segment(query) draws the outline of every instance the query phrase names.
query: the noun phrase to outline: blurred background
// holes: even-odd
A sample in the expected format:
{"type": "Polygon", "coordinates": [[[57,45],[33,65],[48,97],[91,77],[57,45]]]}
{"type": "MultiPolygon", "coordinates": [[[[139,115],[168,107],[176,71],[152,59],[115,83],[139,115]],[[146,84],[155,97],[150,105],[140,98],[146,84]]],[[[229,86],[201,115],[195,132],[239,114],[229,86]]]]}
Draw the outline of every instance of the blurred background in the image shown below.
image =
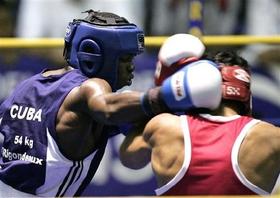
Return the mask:
{"type": "MultiPolygon", "coordinates": [[[[63,38],[67,24],[74,18],[82,18],[86,15],[80,13],[89,9],[112,12],[125,17],[131,22],[136,24],[144,30],[146,36],[167,36],[177,33],[190,33],[200,36],[223,35],[280,36],[280,0],[0,0],[0,103],[8,95],[17,83],[47,67],[54,68],[66,64],[62,56],[63,46],[46,48],[33,48],[1,47],[1,38],[63,38]]],[[[225,43],[221,45],[206,46],[208,51],[228,50],[236,50],[250,63],[252,70],[253,113],[255,117],[280,126],[280,44],[251,43],[244,45],[229,45],[225,43]]],[[[110,140],[106,153],[96,176],[84,194],[86,196],[110,196],[133,195],[154,195],[155,184],[150,165],[137,171],[124,168],[118,159],[118,149],[123,136],[119,135],[110,140]]],[[[133,85],[125,88],[141,91],[153,86],[153,77],[159,46],[146,46],[146,51],[135,59],[136,70],[133,85]]]]}

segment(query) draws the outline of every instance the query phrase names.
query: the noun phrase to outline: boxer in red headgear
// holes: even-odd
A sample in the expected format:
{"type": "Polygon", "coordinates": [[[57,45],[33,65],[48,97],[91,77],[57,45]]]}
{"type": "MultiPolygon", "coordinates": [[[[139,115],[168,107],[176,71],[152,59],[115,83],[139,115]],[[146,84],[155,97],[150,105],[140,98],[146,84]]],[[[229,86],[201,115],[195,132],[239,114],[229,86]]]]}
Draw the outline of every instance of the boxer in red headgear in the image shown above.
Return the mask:
{"type": "MultiPolygon", "coordinates": [[[[229,62],[224,61],[220,63],[219,59],[222,53],[216,55],[216,60],[217,64],[219,64],[219,68],[221,72],[223,81],[222,84],[222,97],[224,101],[234,101],[238,104],[236,105],[243,108],[237,108],[240,109],[238,112],[240,115],[247,115],[251,114],[251,91],[250,87],[251,83],[251,78],[249,69],[247,68],[248,66],[245,67],[241,64],[237,62],[236,64],[231,64],[229,60],[229,62]]],[[[243,59],[239,59],[240,62],[243,59]]]]}
{"type": "MultiPolygon", "coordinates": [[[[220,93],[208,88],[211,86],[219,84],[219,76],[215,74],[210,75],[209,70],[202,67],[206,64],[209,65],[213,65],[212,62],[205,62],[200,59],[204,55],[205,47],[202,41],[198,38],[189,34],[175,34],[166,39],[159,51],[158,57],[158,61],[156,65],[154,80],[156,86],[161,86],[164,82],[170,86],[170,83],[166,79],[175,73],[180,70],[184,70],[193,78],[188,78],[187,87],[189,88],[190,102],[191,106],[198,107],[202,105],[195,105],[198,104],[206,105],[205,99],[209,101],[208,108],[212,109],[216,108],[219,102],[220,93]],[[206,90],[207,88],[211,92],[205,92],[205,97],[201,97],[199,94],[199,99],[195,97],[197,89],[197,83],[206,90]],[[195,77],[194,73],[200,73],[200,75],[206,75],[203,82],[199,81],[198,83],[193,82],[195,77]],[[193,71],[188,71],[189,67],[193,67],[193,71]],[[196,90],[193,93],[192,90],[196,90]]],[[[222,78],[222,98],[229,100],[240,101],[239,106],[244,106],[245,109],[240,112],[241,115],[249,114],[251,107],[250,75],[248,69],[240,67],[239,65],[229,66],[225,63],[220,63],[210,58],[205,57],[205,59],[215,62],[220,71],[222,78]]],[[[171,109],[174,111],[179,104],[181,110],[181,105],[179,101],[169,100],[165,97],[166,103],[171,103],[171,109]]],[[[163,88],[167,87],[166,84],[163,88]]],[[[166,92],[165,90],[161,92],[166,92]]]]}
{"type": "MultiPolygon", "coordinates": [[[[161,72],[156,77],[156,82],[168,88],[167,84],[177,83],[178,75],[182,70],[188,74],[188,82],[183,87],[189,90],[182,93],[191,93],[192,85],[202,84],[201,87],[209,86],[218,82],[206,78],[214,74],[204,70],[201,65],[208,65],[212,60],[219,70],[222,77],[222,82],[220,86],[222,97],[217,108],[208,109],[207,113],[196,113],[188,111],[180,116],[169,113],[163,113],[152,118],[144,127],[134,134],[130,133],[122,144],[120,150],[120,159],[125,166],[134,169],[140,169],[150,162],[159,187],[155,190],[157,195],[172,196],[203,195],[270,195],[276,191],[276,185],[280,172],[280,128],[263,121],[255,119],[250,116],[250,107],[251,95],[250,86],[251,82],[248,62],[233,52],[221,52],[207,58],[210,62],[196,61],[186,65],[174,74],[165,72],[162,68],[168,69],[180,67],[179,61],[193,57],[200,58],[201,54],[182,55],[176,56],[176,54],[170,55],[176,58],[171,61],[161,65],[161,72]],[[202,82],[192,81],[202,74],[206,79],[202,82]],[[192,68],[198,72],[194,72],[187,68],[192,68]],[[171,76],[164,80],[169,74],[171,76]]],[[[172,46],[178,45],[173,49],[187,49],[190,45],[183,44],[179,38],[172,46]]],[[[181,106],[191,103],[183,103],[174,99],[165,99],[169,105],[175,107],[177,102],[181,106]]],[[[204,102],[213,99],[213,95],[210,93],[199,99],[204,102]]],[[[162,55],[165,45],[160,51],[160,60],[167,60],[169,53],[162,55]]],[[[191,95],[191,101],[195,97],[191,95]]]]}

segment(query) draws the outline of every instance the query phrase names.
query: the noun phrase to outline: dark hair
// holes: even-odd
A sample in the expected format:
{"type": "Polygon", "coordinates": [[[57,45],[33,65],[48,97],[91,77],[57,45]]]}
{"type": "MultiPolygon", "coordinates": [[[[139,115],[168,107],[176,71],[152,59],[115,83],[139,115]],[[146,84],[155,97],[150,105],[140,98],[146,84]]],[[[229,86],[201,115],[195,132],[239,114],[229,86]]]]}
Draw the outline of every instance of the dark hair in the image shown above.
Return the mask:
{"type": "MultiPolygon", "coordinates": [[[[243,69],[249,73],[247,74],[251,74],[250,69],[250,67],[247,61],[248,60],[246,60],[235,52],[233,51],[223,51],[221,52],[211,53],[205,54],[205,56],[204,58],[208,59],[218,64],[219,65],[233,66],[237,65],[243,69]]],[[[243,102],[234,100],[226,99],[222,99],[222,104],[223,104],[230,107],[235,109],[240,115],[248,115],[251,110],[248,103],[250,103],[250,101],[246,102],[247,103],[243,102]]]]}
{"type": "Polygon", "coordinates": [[[246,60],[235,52],[231,51],[228,51],[224,52],[218,52],[214,57],[214,61],[218,64],[222,64],[230,66],[238,65],[239,66],[245,70],[249,72],[250,72],[249,64],[248,64],[247,60],[246,60]]]}
{"type": "Polygon", "coordinates": [[[221,52],[209,53],[204,55],[205,59],[208,59],[218,64],[218,65],[221,64],[225,65],[230,66],[238,65],[239,66],[245,70],[250,73],[250,70],[248,62],[242,57],[235,52],[233,51],[223,51],[221,52]]]}

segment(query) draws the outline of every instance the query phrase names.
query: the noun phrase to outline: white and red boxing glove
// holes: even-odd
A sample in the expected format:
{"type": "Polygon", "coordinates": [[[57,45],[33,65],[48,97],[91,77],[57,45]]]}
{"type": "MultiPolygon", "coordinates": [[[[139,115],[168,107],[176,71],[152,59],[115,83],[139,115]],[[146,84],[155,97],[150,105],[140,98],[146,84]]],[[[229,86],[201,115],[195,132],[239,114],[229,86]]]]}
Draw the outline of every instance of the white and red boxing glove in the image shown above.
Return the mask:
{"type": "Polygon", "coordinates": [[[166,39],[159,50],[158,59],[155,72],[154,81],[156,86],[160,86],[164,80],[170,76],[183,67],[192,62],[196,61],[203,55],[205,50],[205,46],[199,38],[189,34],[185,34],[181,33],[182,34],[176,34],[171,36],[166,39]]]}

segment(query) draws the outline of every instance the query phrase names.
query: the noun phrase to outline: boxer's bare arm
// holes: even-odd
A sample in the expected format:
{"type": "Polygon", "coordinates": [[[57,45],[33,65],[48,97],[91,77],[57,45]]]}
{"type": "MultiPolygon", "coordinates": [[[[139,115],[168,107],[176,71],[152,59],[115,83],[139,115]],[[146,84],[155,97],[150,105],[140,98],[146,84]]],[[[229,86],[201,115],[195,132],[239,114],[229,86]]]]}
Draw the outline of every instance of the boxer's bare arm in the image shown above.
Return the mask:
{"type": "Polygon", "coordinates": [[[141,92],[114,93],[111,92],[111,89],[107,82],[101,79],[90,79],[85,82],[75,91],[74,95],[71,99],[72,106],[75,106],[75,103],[78,104],[79,108],[75,108],[79,111],[82,111],[87,113],[93,117],[97,122],[105,124],[119,124],[125,122],[129,122],[143,120],[146,116],[141,108],[140,101],[141,92]]]}
{"type": "Polygon", "coordinates": [[[238,162],[242,172],[249,181],[261,188],[271,193],[278,176],[280,173],[280,128],[274,126],[270,124],[265,122],[261,122],[252,128],[252,129],[246,137],[241,145],[239,152],[238,162]]]}
{"type": "Polygon", "coordinates": [[[143,167],[150,162],[151,162],[159,187],[165,184],[173,178],[180,169],[183,163],[184,159],[184,138],[181,127],[180,120],[179,116],[174,115],[166,113],[160,114],[151,119],[144,128],[143,135],[141,129],[134,133],[130,133],[125,139],[122,144],[120,148],[120,159],[123,164],[127,167],[134,169],[138,169],[143,167]]]}
{"type": "Polygon", "coordinates": [[[119,150],[120,158],[120,160],[124,166],[128,167],[132,169],[138,169],[142,168],[148,164],[150,162],[151,158],[151,151],[152,151],[150,146],[144,139],[143,134],[144,126],[146,126],[142,124],[137,126],[137,127],[133,129],[133,132],[129,132],[122,143],[119,150]]]}
{"type": "Polygon", "coordinates": [[[176,115],[173,115],[168,113],[164,113],[158,115],[150,120],[146,126],[143,134],[145,141],[149,144],[152,149],[151,160],[152,166],[157,179],[158,185],[159,187],[165,184],[169,181],[175,176],[182,166],[184,159],[184,137],[181,126],[180,117],[176,115]]]}

